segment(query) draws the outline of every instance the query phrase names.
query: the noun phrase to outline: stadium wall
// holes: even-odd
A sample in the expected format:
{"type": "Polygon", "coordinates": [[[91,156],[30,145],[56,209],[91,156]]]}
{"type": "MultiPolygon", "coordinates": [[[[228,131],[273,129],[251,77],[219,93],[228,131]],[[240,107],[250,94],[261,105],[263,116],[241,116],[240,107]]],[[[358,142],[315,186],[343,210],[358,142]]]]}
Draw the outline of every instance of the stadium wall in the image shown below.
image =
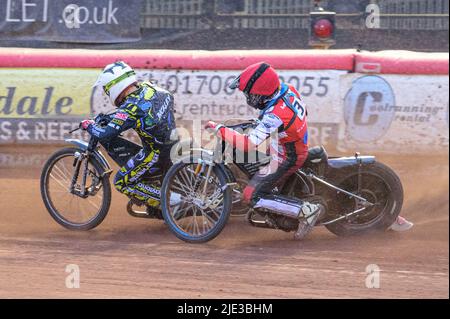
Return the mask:
{"type": "Polygon", "coordinates": [[[91,86],[103,66],[118,60],[124,60],[137,69],[138,77],[143,80],[153,80],[174,93],[176,104],[176,115],[179,125],[202,137],[202,122],[211,119],[218,121],[234,119],[246,119],[257,116],[245,104],[242,94],[228,90],[227,85],[238,72],[250,64],[264,60],[279,70],[282,80],[291,83],[301,91],[309,107],[311,145],[323,144],[329,148],[345,152],[355,151],[397,153],[435,152],[448,153],[449,131],[449,56],[445,53],[420,53],[404,51],[359,52],[352,50],[328,50],[203,51],[139,50],[61,50],[2,48],[0,52],[0,144],[59,144],[67,135],[68,131],[77,126],[80,119],[111,109],[101,92],[91,86]]]}

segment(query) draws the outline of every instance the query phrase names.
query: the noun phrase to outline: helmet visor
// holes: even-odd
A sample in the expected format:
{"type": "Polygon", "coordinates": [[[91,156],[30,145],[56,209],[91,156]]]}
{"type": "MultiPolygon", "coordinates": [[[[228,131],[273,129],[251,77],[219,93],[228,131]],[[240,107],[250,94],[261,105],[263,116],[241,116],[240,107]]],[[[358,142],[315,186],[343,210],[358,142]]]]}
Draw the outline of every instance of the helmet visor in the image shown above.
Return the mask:
{"type": "Polygon", "coordinates": [[[245,96],[247,101],[247,104],[254,108],[259,109],[263,109],[265,106],[264,102],[267,100],[267,97],[265,96],[253,94],[244,93],[245,96]]]}
{"type": "Polygon", "coordinates": [[[232,90],[239,88],[240,84],[240,75],[234,79],[229,85],[229,89],[234,89],[232,90]]]}
{"type": "Polygon", "coordinates": [[[134,76],[136,75],[134,71],[134,69],[123,74],[117,78],[111,81],[104,86],[103,87],[105,93],[109,96],[110,94],[110,90],[113,86],[117,84],[123,80],[129,77],[134,76]]]}

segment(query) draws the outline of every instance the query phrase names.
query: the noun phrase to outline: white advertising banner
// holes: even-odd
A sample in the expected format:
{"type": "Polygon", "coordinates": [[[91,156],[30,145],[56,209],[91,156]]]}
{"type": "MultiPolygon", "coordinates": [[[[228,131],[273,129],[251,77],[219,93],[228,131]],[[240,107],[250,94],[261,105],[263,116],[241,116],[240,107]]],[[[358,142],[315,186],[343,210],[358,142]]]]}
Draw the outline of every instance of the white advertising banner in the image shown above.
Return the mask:
{"type": "MultiPolygon", "coordinates": [[[[237,90],[229,90],[228,85],[238,75],[240,71],[201,71],[179,70],[136,70],[139,80],[152,81],[174,93],[177,119],[188,120],[208,120],[223,121],[229,119],[247,119],[257,116],[257,112],[247,106],[243,94],[237,90]]],[[[311,122],[328,123],[338,123],[340,114],[339,105],[335,102],[339,101],[339,77],[347,72],[343,71],[325,70],[308,71],[279,70],[281,80],[293,85],[304,97],[308,106],[311,122]]],[[[93,93],[92,107],[95,112],[104,112],[112,108],[101,92],[98,90],[93,93]]]]}
{"type": "Polygon", "coordinates": [[[338,149],[345,151],[351,150],[412,153],[418,151],[448,151],[449,139],[449,76],[416,75],[412,76],[400,75],[372,75],[350,74],[342,76],[340,82],[343,117],[339,131],[340,132],[338,149]]]}
{"type": "MultiPolygon", "coordinates": [[[[247,120],[258,116],[258,112],[247,105],[244,95],[237,90],[227,89],[230,82],[238,75],[240,71],[202,71],[180,70],[137,70],[138,79],[145,81],[152,81],[172,92],[175,97],[176,118],[180,126],[191,126],[200,130],[202,126],[199,121],[213,120],[219,122],[223,122],[230,119],[247,120]]],[[[308,106],[309,122],[309,140],[312,145],[326,144],[332,149],[336,147],[340,120],[342,115],[339,93],[339,82],[340,76],[346,74],[346,71],[326,70],[279,70],[281,80],[294,86],[303,96],[308,106]]],[[[111,110],[110,104],[100,90],[94,90],[92,97],[91,105],[95,114],[111,110]]]]}
{"type": "MultiPolygon", "coordinates": [[[[81,119],[110,111],[114,108],[101,90],[92,86],[101,70],[91,69],[12,69],[0,69],[0,144],[19,143],[54,143],[63,141],[70,130],[76,127],[81,119]]],[[[228,89],[229,83],[238,75],[240,71],[202,71],[180,70],[137,70],[138,78],[144,81],[153,81],[174,94],[177,124],[189,130],[193,127],[202,130],[201,121],[213,120],[221,122],[231,119],[245,120],[257,117],[257,112],[246,104],[245,98],[241,92],[228,89]]],[[[309,116],[309,136],[312,144],[336,145],[341,112],[339,101],[339,79],[346,71],[323,70],[305,71],[281,70],[280,79],[292,85],[301,92],[308,106],[309,116]]]]}
{"type": "MultiPolygon", "coordinates": [[[[331,149],[337,149],[346,152],[361,151],[365,152],[410,153],[427,151],[448,152],[449,138],[449,76],[423,75],[371,75],[329,70],[280,70],[281,80],[293,85],[303,96],[308,106],[310,145],[322,144],[331,149]]],[[[21,143],[25,144],[58,143],[68,136],[68,131],[76,127],[81,119],[114,109],[99,89],[91,89],[100,71],[95,69],[5,69],[0,69],[0,144],[21,143]]],[[[247,106],[242,92],[228,89],[228,84],[240,72],[236,71],[146,70],[137,70],[139,79],[153,81],[174,93],[177,124],[189,130],[193,127],[202,130],[202,121],[213,120],[221,122],[231,119],[246,120],[257,116],[257,112],[247,106]]]]}

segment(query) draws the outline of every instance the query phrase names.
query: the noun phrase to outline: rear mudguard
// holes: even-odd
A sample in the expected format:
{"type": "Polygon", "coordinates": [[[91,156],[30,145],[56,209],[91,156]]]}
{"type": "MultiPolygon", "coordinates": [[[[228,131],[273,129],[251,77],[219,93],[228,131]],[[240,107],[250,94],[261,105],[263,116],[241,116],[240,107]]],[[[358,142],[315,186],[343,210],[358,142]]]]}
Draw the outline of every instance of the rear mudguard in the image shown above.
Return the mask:
{"type": "Polygon", "coordinates": [[[349,157],[329,158],[328,161],[328,166],[334,169],[349,168],[347,167],[355,166],[361,164],[363,165],[376,163],[375,162],[375,157],[373,156],[360,156],[356,157],[349,157]]]}
{"type": "Polygon", "coordinates": [[[359,156],[357,157],[349,157],[329,158],[328,161],[325,176],[331,181],[338,182],[342,177],[349,176],[347,174],[358,173],[359,169],[372,164],[376,161],[374,156],[359,156]]]}
{"type": "MultiPolygon", "coordinates": [[[[92,153],[94,157],[102,166],[105,172],[109,172],[108,173],[112,172],[111,166],[110,165],[103,154],[97,149],[92,153]]],[[[88,147],[88,143],[84,141],[76,139],[65,139],[66,142],[74,145],[81,149],[82,151],[86,151],[88,147]]]]}

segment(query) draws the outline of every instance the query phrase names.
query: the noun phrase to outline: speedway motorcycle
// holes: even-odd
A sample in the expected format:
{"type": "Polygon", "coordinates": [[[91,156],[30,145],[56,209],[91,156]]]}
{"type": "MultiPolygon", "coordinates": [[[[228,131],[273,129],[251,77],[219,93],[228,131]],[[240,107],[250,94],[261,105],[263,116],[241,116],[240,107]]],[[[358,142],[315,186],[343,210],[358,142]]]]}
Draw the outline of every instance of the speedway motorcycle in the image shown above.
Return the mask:
{"type": "MultiPolygon", "coordinates": [[[[274,188],[274,194],[285,195],[318,204],[322,212],[316,226],[324,226],[338,237],[388,229],[400,213],[403,201],[403,189],[400,179],[392,169],[376,160],[374,156],[362,156],[358,153],[349,157],[330,157],[323,147],[310,148],[306,163],[285,184],[278,188],[274,188]]],[[[163,217],[170,230],[181,240],[192,243],[201,243],[211,240],[220,234],[236,205],[242,210],[240,199],[243,188],[242,178],[236,178],[243,175],[248,180],[263,166],[267,165],[271,158],[264,153],[257,153],[252,159],[218,138],[213,149],[191,148],[188,153],[180,152],[182,156],[167,172],[163,180],[161,192],[161,204],[163,217]],[[170,199],[175,195],[182,199],[176,202],[170,199]]],[[[288,212],[283,213],[264,210],[247,209],[246,217],[251,226],[283,230],[289,232],[297,230],[299,222],[297,217],[288,212]]],[[[255,127],[256,123],[252,121],[226,126],[245,132],[255,127]]]]}
{"type": "MultiPolygon", "coordinates": [[[[101,141],[91,136],[88,142],[77,139],[67,139],[66,142],[74,146],[63,148],[55,153],[48,159],[43,168],[40,181],[41,195],[46,208],[55,221],[67,229],[76,230],[87,230],[95,228],[103,221],[109,210],[111,202],[111,192],[110,175],[114,172],[99,146],[101,146],[120,168],[124,166],[130,158],[139,152],[142,147],[120,136],[111,140],[101,141]]],[[[141,177],[140,181],[146,185],[161,186],[165,173],[172,163],[167,159],[154,166],[141,177]]],[[[162,219],[161,210],[149,207],[144,204],[131,201],[126,206],[127,212],[134,217],[162,219]]],[[[102,126],[106,126],[114,113],[98,115],[95,119],[96,123],[102,126]]],[[[81,128],[69,132],[73,133],[81,128]]]]}
{"type": "MultiPolygon", "coordinates": [[[[270,157],[263,153],[257,153],[255,158],[249,158],[248,154],[241,154],[221,140],[216,138],[215,148],[207,149],[197,147],[190,141],[178,144],[170,154],[175,164],[168,160],[155,166],[140,178],[142,182],[149,185],[161,185],[161,210],[149,209],[143,205],[137,205],[131,201],[126,205],[127,212],[135,217],[164,219],[169,228],[178,238],[191,243],[202,243],[213,239],[222,231],[231,214],[244,215],[252,226],[294,231],[298,228],[298,219],[290,215],[250,209],[241,203],[241,194],[246,182],[263,166],[267,165],[270,157]]],[[[376,230],[385,230],[392,224],[400,212],[403,200],[402,185],[397,175],[388,167],[376,161],[374,156],[329,157],[323,147],[310,148],[308,158],[303,167],[279,189],[275,188],[274,193],[295,197],[319,204],[324,213],[317,224],[325,226],[332,232],[340,236],[356,234],[376,230]]],[[[52,218],[65,228],[75,230],[89,230],[99,225],[107,215],[111,202],[110,176],[113,171],[99,146],[121,167],[133,156],[139,152],[142,147],[121,137],[101,142],[91,136],[88,142],[76,139],[66,139],[73,146],[61,149],[52,155],[43,167],[40,183],[42,199],[52,218]]],[[[256,122],[248,122],[228,126],[245,132],[254,127],[256,122]]],[[[109,115],[100,114],[95,120],[99,125],[107,125],[109,115]]]]}

